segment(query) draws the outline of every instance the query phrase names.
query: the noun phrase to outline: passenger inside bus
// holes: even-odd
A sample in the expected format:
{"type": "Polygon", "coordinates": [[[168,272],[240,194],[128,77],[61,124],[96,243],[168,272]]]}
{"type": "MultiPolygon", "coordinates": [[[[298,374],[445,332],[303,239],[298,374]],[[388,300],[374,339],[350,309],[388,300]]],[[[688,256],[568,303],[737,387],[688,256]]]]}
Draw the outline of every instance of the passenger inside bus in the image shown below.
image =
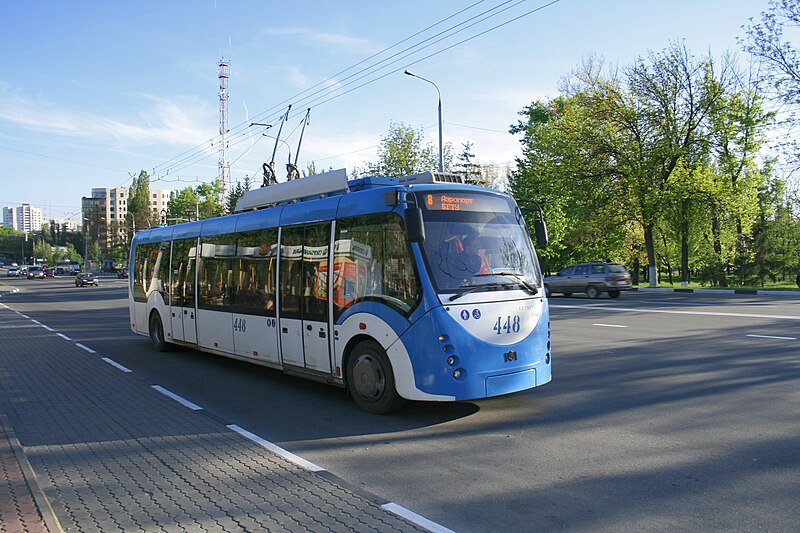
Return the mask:
{"type": "Polygon", "coordinates": [[[445,275],[445,286],[449,287],[462,285],[464,283],[470,283],[472,276],[489,269],[485,265],[485,261],[479,250],[480,239],[474,232],[452,237],[444,241],[440,248],[438,261],[439,271],[445,275]]]}

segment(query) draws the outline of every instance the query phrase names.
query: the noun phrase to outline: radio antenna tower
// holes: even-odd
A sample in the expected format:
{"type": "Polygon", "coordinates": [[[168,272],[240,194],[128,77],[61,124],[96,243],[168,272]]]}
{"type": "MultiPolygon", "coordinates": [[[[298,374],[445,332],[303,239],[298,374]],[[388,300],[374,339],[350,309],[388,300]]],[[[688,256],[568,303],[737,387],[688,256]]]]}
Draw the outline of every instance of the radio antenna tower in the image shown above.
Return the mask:
{"type": "Polygon", "coordinates": [[[219,68],[219,72],[218,76],[220,81],[219,88],[219,118],[220,122],[219,131],[219,147],[220,157],[218,165],[218,178],[223,187],[223,198],[224,200],[225,190],[231,190],[232,186],[230,172],[230,165],[227,159],[227,135],[228,131],[227,118],[227,104],[228,97],[227,82],[229,75],[227,70],[231,63],[222,57],[218,64],[219,68]]]}

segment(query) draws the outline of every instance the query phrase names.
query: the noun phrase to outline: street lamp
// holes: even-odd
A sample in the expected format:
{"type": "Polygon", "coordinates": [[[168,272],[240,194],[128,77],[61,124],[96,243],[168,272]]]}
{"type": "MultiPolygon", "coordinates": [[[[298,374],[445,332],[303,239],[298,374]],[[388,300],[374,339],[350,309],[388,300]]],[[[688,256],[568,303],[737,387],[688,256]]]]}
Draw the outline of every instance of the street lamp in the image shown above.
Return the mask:
{"type": "Polygon", "coordinates": [[[418,78],[431,84],[436,88],[438,96],[438,116],[439,150],[439,172],[443,172],[443,161],[442,138],[442,106],[441,93],[437,85],[432,81],[415,74],[406,69],[403,74],[418,78]]]}

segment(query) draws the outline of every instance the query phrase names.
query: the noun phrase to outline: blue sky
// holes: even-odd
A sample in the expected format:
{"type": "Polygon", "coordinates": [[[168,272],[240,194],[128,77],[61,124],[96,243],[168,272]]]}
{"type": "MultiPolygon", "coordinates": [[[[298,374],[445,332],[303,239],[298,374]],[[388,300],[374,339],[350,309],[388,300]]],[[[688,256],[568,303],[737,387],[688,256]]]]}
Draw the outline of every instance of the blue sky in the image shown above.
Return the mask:
{"type": "Polygon", "coordinates": [[[290,102],[294,104],[275,158],[281,170],[290,150],[294,159],[304,111],[311,104],[311,121],[304,134],[298,164],[302,170],[312,160],[318,169],[351,168],[376,160],[376,147],[393,122],[424,129],[427,142],[437,143],[437,95],[434,86],[402,74],[405,67],[437,84],[443,96],[444,141],[452,143],[456,154],[467,141],[479,161],[503,166],[520,153],[518,138],[506,133],[524,106],[537,99],[557,96],[559,80],[590,54],[602,55],[609,63],[625,66],[639,56],[666,48],[671,40],[683,39],[696,56],[738,49],[736,38],[745,35],[741,27],[768,7],[768,0],[561,0],[549,5],[549,0],[469,0],[293,2],[210,0],[73,1],[35,0],[0,4],[4,66],[0,78],[0,206],[27,203],[44,208],[46,218],[80,218],[80,199],[96,187],[126,186],[142,168],[153,175],[152,188],[180,189],[217,178],[219,154],[219,59],[230,60],[227,106],[230,171],[234,180],[250,175],[260,184],[260,165],[272,155],[275,140],[263,136],[264,127],[246,127],[250,122],[275,123],[290,102]],[[486,11],[499,14],[453,35],[432,36],[486,11]],[[362,80],[356,72],[398,53],[362,80]],[[361,64],[366,59],[401,41],[397,46],[361,64]],[[410,51],[400,51],[431,38],[410,51]]]}

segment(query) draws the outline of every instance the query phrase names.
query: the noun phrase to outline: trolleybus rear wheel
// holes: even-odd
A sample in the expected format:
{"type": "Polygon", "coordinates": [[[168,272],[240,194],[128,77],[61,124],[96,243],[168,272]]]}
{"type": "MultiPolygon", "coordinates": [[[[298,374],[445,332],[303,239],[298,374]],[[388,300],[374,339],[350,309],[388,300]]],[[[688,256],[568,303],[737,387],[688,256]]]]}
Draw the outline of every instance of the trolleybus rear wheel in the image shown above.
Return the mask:
{"type": "Polygon", "coordinates": [[[373,341],[367,340],[356,345],[349,357],[347,367],[347,390],[357,405],[362,409],[371,413],[384,414],[397,410],[403,405],[404,400],[396,391],[395,382],[390,362],[385,352],[380,345],[373,341]]]}
{"type": "Polygon", "coordinates": [[[151,342],[156,350],[160,352],[167,351],[168,349],[168,345],[165,339],[164,333],[160,317],[157,312],[153,312],[150,317],[149,328],[151,342]]]}

